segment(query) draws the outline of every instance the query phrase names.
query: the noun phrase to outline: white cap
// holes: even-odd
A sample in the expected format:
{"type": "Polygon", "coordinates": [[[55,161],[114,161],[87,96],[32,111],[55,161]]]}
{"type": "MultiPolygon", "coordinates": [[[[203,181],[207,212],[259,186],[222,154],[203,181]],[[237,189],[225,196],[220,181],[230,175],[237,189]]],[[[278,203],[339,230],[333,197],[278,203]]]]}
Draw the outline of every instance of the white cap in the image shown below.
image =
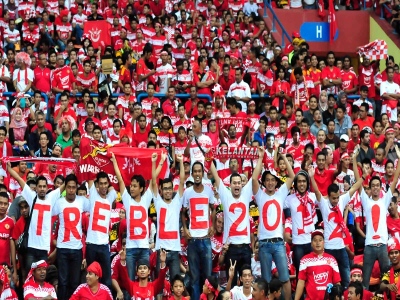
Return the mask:
{"type": "Polygon", "coordinates": [[[349,142],[349,138],[347,134],[343,134],[340,136],[340,140],[345,140],[343,141],[349,142]]]}

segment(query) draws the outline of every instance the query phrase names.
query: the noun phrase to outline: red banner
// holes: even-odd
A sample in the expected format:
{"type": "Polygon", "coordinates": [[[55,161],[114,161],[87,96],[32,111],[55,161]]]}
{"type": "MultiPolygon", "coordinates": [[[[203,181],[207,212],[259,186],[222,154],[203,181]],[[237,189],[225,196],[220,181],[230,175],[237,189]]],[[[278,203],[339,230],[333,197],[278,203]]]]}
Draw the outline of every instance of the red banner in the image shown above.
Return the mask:
{"type": "MultiPolygon", "coordinates": [[[[115,174],[112,162],[110,161],[111,153],[114,153],[123,178],[126,185],[130,185],[131,177],[136,174],[143,176],[145,180],[151,180],[151,168],[152,164],[151,157],[153,153],[158,153],[157,165],[161,158],[161,154],[166,149],[154,149],[136,148],[130,147],[125,144],[110,145],[92,140],[87,138],[82,138],[80,143],[81,157],[81,161],[79,167],[78,177],[80,181],[87,180],[94,180],[96,176],[101,170],[108,174],[111,184],[119,191],[118,181],[115,174]]],[[[168,166],[166,161],[158,178],[165,178],[168,174],[168,166]]]]}
{"type": "Polygon", "coordinates": [[[88,37],[90,41],[91,41],[94,48],[97,49],[101,45],[104,51],[105,46],[110,45],[111,45],[111,39],[110,32],[109,30],[111,26],[110,25],[107,21],[103,20],[98,20],[100,21],[89,21],[84,23],[84,36],[88,37]]]}
{"type": "Polygon", "coordinates": [[[250,126],[251,122],[249,119],[245,118],[235,118],[231,117],[229,118],[221,118],[217,119],[218,124],[219,128],[228,130],[230,125],[234,125],[236,127],[236,131],[239,135],[240,136],[243,132],[245,128],[250,126]]]}
{"type": "Polygon", "coordinates": [[[212,158],[221,159],[228,159],[232,158],[241,159],[255,159],[259,158],[258,148],[256,147],[214,147],[207,153],[206,157],[209,158],[214,159],[212,158]]]}

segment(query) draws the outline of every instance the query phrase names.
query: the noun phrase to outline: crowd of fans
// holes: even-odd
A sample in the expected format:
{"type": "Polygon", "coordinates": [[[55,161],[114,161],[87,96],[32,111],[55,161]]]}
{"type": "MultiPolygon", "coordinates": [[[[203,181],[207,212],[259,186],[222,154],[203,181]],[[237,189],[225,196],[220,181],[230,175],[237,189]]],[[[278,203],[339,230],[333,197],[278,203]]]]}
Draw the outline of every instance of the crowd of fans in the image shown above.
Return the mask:
{"type": "Polygon", "coordinates": [[[35,2],[10,0],[2,6],[4,17],[0,23],[4,53],[0,63],[0,92],[14,92],[12,97],[2,97],[0,104],[0,247],[0,299],[223,299],[340,299],[345,296],[348,300],[398,298],[400,267],[399,169],[400,111],[400,70],[391,56],[387,57],[385,70],[379,71],[379,62],[364,57],[356,73],[348,56],[340,58],[330,51],[324,58],[316,56],[297,32],[293,32],[293,42],[283,49],[271,37],[262,18],[258,15],[259,3],[236,1],[141,1],[47,1],[35,2]],[[152,153],[151,180],[146,182],[139,169],[127,182],[114,155],[110,157],[119,187],[112,187],[109,175],[101,170],[93,180],[79,181],[79,168],[71,169],[53,161],[62,158],[82,162],[82,143],[84,139],[100,145],[125,145],[135,152],[137,148],[166,149],[162,154],[152,153]],[[96,47],[84,32],[84,24],[101,20],[110,23],[111,46],[100,41],[96,47]],[[213,156],[217,148],[253,147],[258,155],[246,159],[233,155],[227,159],[213,156]],[[113,61],[111,70],[104,71],[108,59],[113,61]],[[161,171],[166,165],[169,174],[160,178],[161,171]],[[10,164],[10,157],[21,157],[10,164]]]}

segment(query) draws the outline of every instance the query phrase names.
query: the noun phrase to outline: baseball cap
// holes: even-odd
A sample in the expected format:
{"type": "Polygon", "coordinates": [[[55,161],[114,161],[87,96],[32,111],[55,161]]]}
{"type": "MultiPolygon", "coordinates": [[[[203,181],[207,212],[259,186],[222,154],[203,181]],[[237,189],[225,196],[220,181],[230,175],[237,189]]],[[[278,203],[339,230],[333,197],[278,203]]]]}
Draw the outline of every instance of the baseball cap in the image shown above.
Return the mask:
{"type": "Polygon", "coordinates": [[[340,137],[340,141],[345,140],[343,141],[349,142],[349,138],[347,134],[342,134],[340,137]]]}
{"type": "Polygon", "coordinates": [[[94,122],[92,118],[88,117],[85,121],[85,126],[89,124],[90,122],[94,124],[94,122]]]}
{"type": "Polygon", "coordinates": [[[299,32],[295,31],[292,32],[292,37],[295,38],[300,38],[301,37],[299,32]]]}
{"type": "Polygon", "coordinates": [[[323,237],[324,237],[323,231],[318,229],[319,230],[314,230],[316,231],[312,232],[311,237],[312,235],[312,240],[315,236],[319,235],[323,237]]]}
{"type": "Polygon", "coordinates": [[[218,34],[218,29],[216,27],[212,27],[211,29],[210,27],[210,32],[215,32],[213,33],[218,34]]]}

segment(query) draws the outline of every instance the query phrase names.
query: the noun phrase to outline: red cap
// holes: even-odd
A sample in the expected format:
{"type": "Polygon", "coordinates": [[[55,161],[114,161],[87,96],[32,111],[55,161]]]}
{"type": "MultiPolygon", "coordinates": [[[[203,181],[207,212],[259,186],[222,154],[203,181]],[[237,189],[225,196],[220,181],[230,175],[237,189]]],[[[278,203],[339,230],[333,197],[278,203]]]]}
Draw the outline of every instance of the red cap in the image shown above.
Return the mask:
{"type": "Polygon", "coordinates": [[[295,38],[300,38],[301,37],[299,32],[295,31],[293,32],[292,33],[292,37],[295,38]]]}
{"type": "Polygon", "coordinates": [[[312,235],[312,240],[315,236],[319,235],[323,237],[324,237],[323,231],[321,230],[315,230],[314,232],[313,230],[311,237],[312,235]]]}
{"type": "Polygon", "coordinates": [[[239,58],[239,57],[237,53],[234,53],[230,54],[231,59],[232,58],[235,58],[237,61],[239,58]]]}

